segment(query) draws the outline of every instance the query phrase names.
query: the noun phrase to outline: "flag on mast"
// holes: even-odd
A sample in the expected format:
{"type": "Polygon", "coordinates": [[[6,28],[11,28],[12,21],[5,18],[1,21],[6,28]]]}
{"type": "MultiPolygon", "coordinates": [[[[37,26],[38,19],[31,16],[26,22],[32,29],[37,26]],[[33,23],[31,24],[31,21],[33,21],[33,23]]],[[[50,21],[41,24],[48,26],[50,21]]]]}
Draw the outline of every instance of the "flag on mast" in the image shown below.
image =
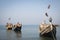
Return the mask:
{"type": "Polygon", "coordinates": [[[50,16],[49,21],[50,22],[52,22],[52,18],[50,16]]]}
{"type": "Polygon", "coordinates": [[[48,9],[50,9],[50,3],[48,6],[48,9]]]}
{"type": "Polygon", "coordinates": [[[11,18],[8,18],[8,20],[11,20],[11,18]]]}
{"type": "Polygon", "coordinates": [[[48,17],[48,15],[46,11],[45,15],[48,17]]]}

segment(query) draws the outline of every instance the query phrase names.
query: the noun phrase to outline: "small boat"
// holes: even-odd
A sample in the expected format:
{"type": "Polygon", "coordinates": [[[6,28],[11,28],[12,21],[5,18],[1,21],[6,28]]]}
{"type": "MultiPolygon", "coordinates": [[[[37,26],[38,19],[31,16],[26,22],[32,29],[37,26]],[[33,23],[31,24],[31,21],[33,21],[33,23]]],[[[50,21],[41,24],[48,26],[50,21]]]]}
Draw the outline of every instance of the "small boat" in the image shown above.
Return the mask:
{"type": "Polygon", "coordinates": [[[17,31],[21,31],[22,25],[23,24],[20,24],[19,22],[13,26],[15,27],[14,30],[14,31],[19,32],[17,31]]]}
{"type": "Polygon", "coordinates": [[[56,27],[52,24],[48,24],[44,23],[40,25],[39,28],[40,32],[40,36],[51,37],[56,37],[56,27]]]}
{"type": "Polygon", "coordinates": [[[13,24],[9,23],[7,23],[6,28],[7,26],[7,30],[12,30],[13,24]]]}

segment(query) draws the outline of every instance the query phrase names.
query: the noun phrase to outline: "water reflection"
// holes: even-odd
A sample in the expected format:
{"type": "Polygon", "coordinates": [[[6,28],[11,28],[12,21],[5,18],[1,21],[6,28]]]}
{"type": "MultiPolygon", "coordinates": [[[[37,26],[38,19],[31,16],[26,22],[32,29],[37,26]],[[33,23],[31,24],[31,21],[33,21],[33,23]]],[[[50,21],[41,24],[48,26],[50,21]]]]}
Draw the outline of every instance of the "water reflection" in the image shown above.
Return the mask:
{"type": "Polygon", "coordinates": [[[20,32],[16,32],[12,30],[8,30],[6,31],[7,39],[8,40],[21,40],[21,35],[22,37],[21,32],[20,30],[20,32]]]}
{"type": "Polygon", "coordinates": [[[12,40],[13,38],[12,30],[7,30],[6,32],[7,40],[12,40]]]}
{"type": "Polygon", "coordinates": [[[20,31],[16,32],[15,30],[16,36],[17,37],[21,38],[22,34],[22,32],[20,31]]]}

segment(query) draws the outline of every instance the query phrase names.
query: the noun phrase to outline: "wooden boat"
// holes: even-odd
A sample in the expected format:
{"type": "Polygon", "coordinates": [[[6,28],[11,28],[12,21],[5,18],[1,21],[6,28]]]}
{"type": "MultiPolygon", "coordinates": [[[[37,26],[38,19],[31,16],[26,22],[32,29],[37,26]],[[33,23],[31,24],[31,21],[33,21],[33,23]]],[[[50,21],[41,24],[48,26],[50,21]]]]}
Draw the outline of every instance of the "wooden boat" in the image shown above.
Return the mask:
{"type": "Polygon", "coordinates": [[[22,25],[22,24],[17,23],[17,24],[13,26],[15,27],[14,31],[19,32],[17,31],[21,31],[22,25]]]}
{"type": "Polygon", "coordinates": [[[41,24],[39,27],[40,31],[40,36],[51,37],[56,37],[56,28],[53,24],[49,24],[43,23],[45,24],[41,24]]]}
{"type": "Polygon", "coordinates": [[[13,24],[9,23],[7,23],[6,28],[7,26],[7,30],[12,30],[13,24]]]}
{"type": "MultiPolygon", "coordinates": [[[[39,28],[40,34],[40,36],[47,37],[52,37],[54,39],[52,40],[56,40],[56,26],[59,26],[57,25],[52,24],[52,17],[49,16],[47,12],[46,11],[45,16],[50,19],[48,19],[49,23],[49,24],[44,23],[40,24],[39,28]]],[[[48,5],[48,9],[50,9],[50,5],[48,5]]],[[[44,16],[44,18],[45,18],[45,17],[44,16]]]]}

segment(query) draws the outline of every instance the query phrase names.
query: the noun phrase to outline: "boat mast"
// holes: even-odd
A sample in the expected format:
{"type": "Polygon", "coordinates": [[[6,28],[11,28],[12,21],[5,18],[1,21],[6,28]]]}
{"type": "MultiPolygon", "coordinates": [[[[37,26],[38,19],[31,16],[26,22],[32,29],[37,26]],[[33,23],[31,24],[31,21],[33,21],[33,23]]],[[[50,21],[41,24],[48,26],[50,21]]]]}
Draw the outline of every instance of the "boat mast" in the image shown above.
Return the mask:
{"type": "Polygon", "coordinates": [[[10,23],[11,19],[12,18],[8,18],[8,23],[10,23]]]}

